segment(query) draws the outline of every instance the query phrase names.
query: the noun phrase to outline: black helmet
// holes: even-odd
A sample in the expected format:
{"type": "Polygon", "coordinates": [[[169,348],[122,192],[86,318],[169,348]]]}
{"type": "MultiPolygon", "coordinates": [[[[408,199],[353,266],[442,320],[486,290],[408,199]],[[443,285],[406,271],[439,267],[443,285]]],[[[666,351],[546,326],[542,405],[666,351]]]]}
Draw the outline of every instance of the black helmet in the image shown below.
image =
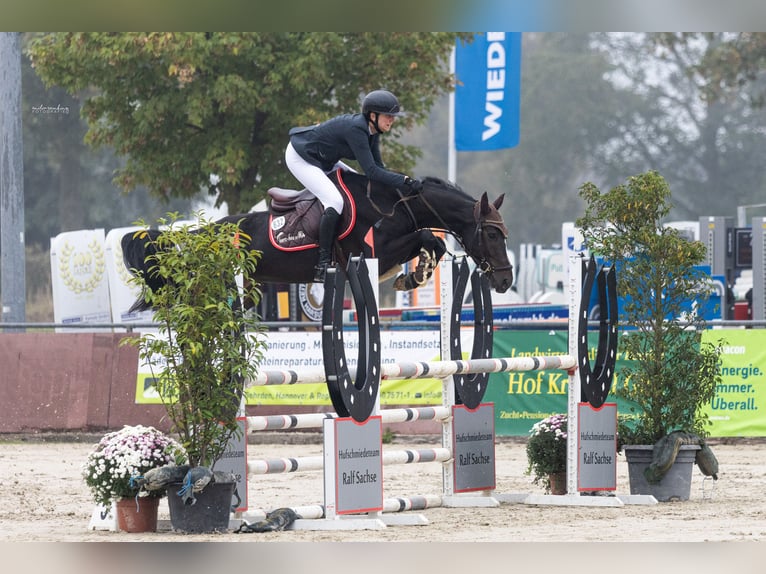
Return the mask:
{"type": "Polygon", "coordinates": [[[362,107],[362,113],[369,118],[369,113],[373,112],[396,116],[404,115],[402,111],[401,113],[399,102],[396,96],[387,90],[374,90],[366,95],[363,100],[362,107]]]}

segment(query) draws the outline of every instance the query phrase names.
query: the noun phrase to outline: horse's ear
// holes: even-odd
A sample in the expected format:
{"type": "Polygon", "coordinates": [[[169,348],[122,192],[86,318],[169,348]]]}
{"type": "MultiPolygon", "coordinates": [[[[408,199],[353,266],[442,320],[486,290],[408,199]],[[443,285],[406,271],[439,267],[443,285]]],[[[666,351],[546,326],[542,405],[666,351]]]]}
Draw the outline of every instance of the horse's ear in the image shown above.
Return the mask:
{"type": "Polygon", "coordinates": [[[490,212],[489,203],[487,192],[483,192],[480,199],[480,213],[483,214],[487,214],[490,212]]]}
{"type": "Polygon", "coordinates": [[[504,194],[501,194],[494,202],[493,204],[496,209],[499,209],[501,206],[503,202],[504,198],[504,194]]]}

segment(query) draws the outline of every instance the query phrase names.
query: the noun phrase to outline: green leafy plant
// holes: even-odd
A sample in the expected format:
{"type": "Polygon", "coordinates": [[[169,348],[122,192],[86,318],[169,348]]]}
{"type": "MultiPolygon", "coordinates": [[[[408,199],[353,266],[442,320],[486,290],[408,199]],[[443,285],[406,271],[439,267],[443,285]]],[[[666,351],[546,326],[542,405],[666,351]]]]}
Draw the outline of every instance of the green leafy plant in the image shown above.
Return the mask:
{"type": "Polygon", "coordinates": [[[96,503],[106,506],[121,498],[132,498],[138,496],[160,497],[165,495],[165,490],[148,491],[139,489],[131,479],[141,476],[151,469],[173,464],[185,464],[187,455],[180,443],[155,428],[139,426],[126,426],[121,430],[105,434],[89,454],[82,468],[82,476],[96,503]]]}
{"type": "Polygon", "coordinates": [[[719,363],[722,341],[715,344],[701,341],[706,322],[700,310],[707,305],[712,288],[708,277],[698,266],[705,261],[706,249],[702,242],[686,240],[678,231],[661,224],[671,209],[671,192],[664,178],[653,170],[630,178],[624,183],[603,194],[592,182],[584,184],[579,191],[586,204],[585,215],[577,220],[576,225],[581,228],[586,246],[594,253],[617,267],[617,291],[624,301],[620,322],[622,327],[619,346],[631,363],[619,373],[623,384],[617,388],[617,394],[633,404],[631,416],[620,419],[618,444],[653,444],[674,430],[696,434],[701,440],[708,435],[709,419],[701,408],[711,401],[720,382],[719,363]]]}
{"type": "Polygon", "coordinates": [[[550,475],[567,471],[567,414],[554,414],[534,424],[530,431],[530,436],[527,441],[526,450],[528,462],[527,474],[533,476],[533,483],[543,485],[547,494],[551,490],[550,475]]]}
{"type": "Polygon", "coordinates": [[[164,279],[163,285],[152,292],[140,272],[131,279],[143,289],[143,295],[154,309],[153,319],[159,326],[159,335],[147,333],[138,338],[127,338],[139,347],[139,354],[151,367],[156,380],[156,387],[172,425],[188,455],[190,465],[212,467],[225,450],[227,441],[241,432],[236,419],[244,390],[244,381],[255,376],[265,345],[258,316],[252,311],[244,311],[242,300],[256,305],[261,295],[256,286],[247,282],[240,288],[234,278],[238,275],[248,276],[256,266],[261,253],[240,249],[239,244],[244,235],[234,223],[213,224],[197,214],[196,226],[179,225],[177,213],[158,221],[169,228],[154,239],[146,238],[153,245],[147,258],[149,275],[156,274],[164,279]]]}

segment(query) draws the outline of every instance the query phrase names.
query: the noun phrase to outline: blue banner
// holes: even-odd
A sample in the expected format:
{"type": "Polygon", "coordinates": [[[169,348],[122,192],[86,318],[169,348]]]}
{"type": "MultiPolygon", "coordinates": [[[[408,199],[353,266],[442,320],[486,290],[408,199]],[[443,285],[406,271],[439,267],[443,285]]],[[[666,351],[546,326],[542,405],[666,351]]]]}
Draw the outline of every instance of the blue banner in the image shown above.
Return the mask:
{"type": "Polygon", "coordinates": [[[521,42],[521,33],[487,32],[483,34],[477,34],[470,44],[457,43],[455,54],[455,71],[458,83],[455,93],[455,149],[459,151],[486,151],[514,147],[519,141],[521,42]]]}

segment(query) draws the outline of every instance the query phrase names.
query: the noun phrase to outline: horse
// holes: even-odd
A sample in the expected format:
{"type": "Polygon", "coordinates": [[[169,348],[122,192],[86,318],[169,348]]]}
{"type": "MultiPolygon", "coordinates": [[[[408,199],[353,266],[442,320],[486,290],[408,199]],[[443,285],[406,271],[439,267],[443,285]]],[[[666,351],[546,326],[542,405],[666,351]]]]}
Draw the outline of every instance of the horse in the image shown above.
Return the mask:
{"type": "MultiPolygon", "coordinates": [[[[417,268],[407,274],[400,274],[393,283],[396,290],[412,290],[426,283],[438,262],[447,251],[445,243],[435,232],[442,231],[452,235],[489,279],[492,288],[500,294],[510,288],[513,281],[513,269],[506,250],[507,229],[499,212],[505,194],[490,202],[485,191],[478,201],[456,185],[435,177],[424,177],[422,191],[406,193],[397,188],[374,182],[356,172],[338,170],[331,176],[344,197],[345,205],[334,248],[336,265],[345,266],[351,257],[377,258],[381,282],[399,272],[403,264],[419,257],[417,268]]],[[[306,190],[290,190],[270,188],[271,204],[269,210],[230,215],[222,218],[218,222],[236,223],[248,239],[242,246],[262,253],[253,276],[245,279],[259,283],[307,283],[313,281],[314,268],[318,259],[318,223],[322,209],[318,200],[306,190]]],[[[128,233],[121,238],[124,263],[131,273],[143,273],[149,289],[155,290],[160,287],[159,278],[150,276],[146,259],[152,255],[153,241],[161,231],[153,229],[144,234],[128,233]]],[[[131,310],[145,310],[150,307],[140,296],[131,310]]]]}

